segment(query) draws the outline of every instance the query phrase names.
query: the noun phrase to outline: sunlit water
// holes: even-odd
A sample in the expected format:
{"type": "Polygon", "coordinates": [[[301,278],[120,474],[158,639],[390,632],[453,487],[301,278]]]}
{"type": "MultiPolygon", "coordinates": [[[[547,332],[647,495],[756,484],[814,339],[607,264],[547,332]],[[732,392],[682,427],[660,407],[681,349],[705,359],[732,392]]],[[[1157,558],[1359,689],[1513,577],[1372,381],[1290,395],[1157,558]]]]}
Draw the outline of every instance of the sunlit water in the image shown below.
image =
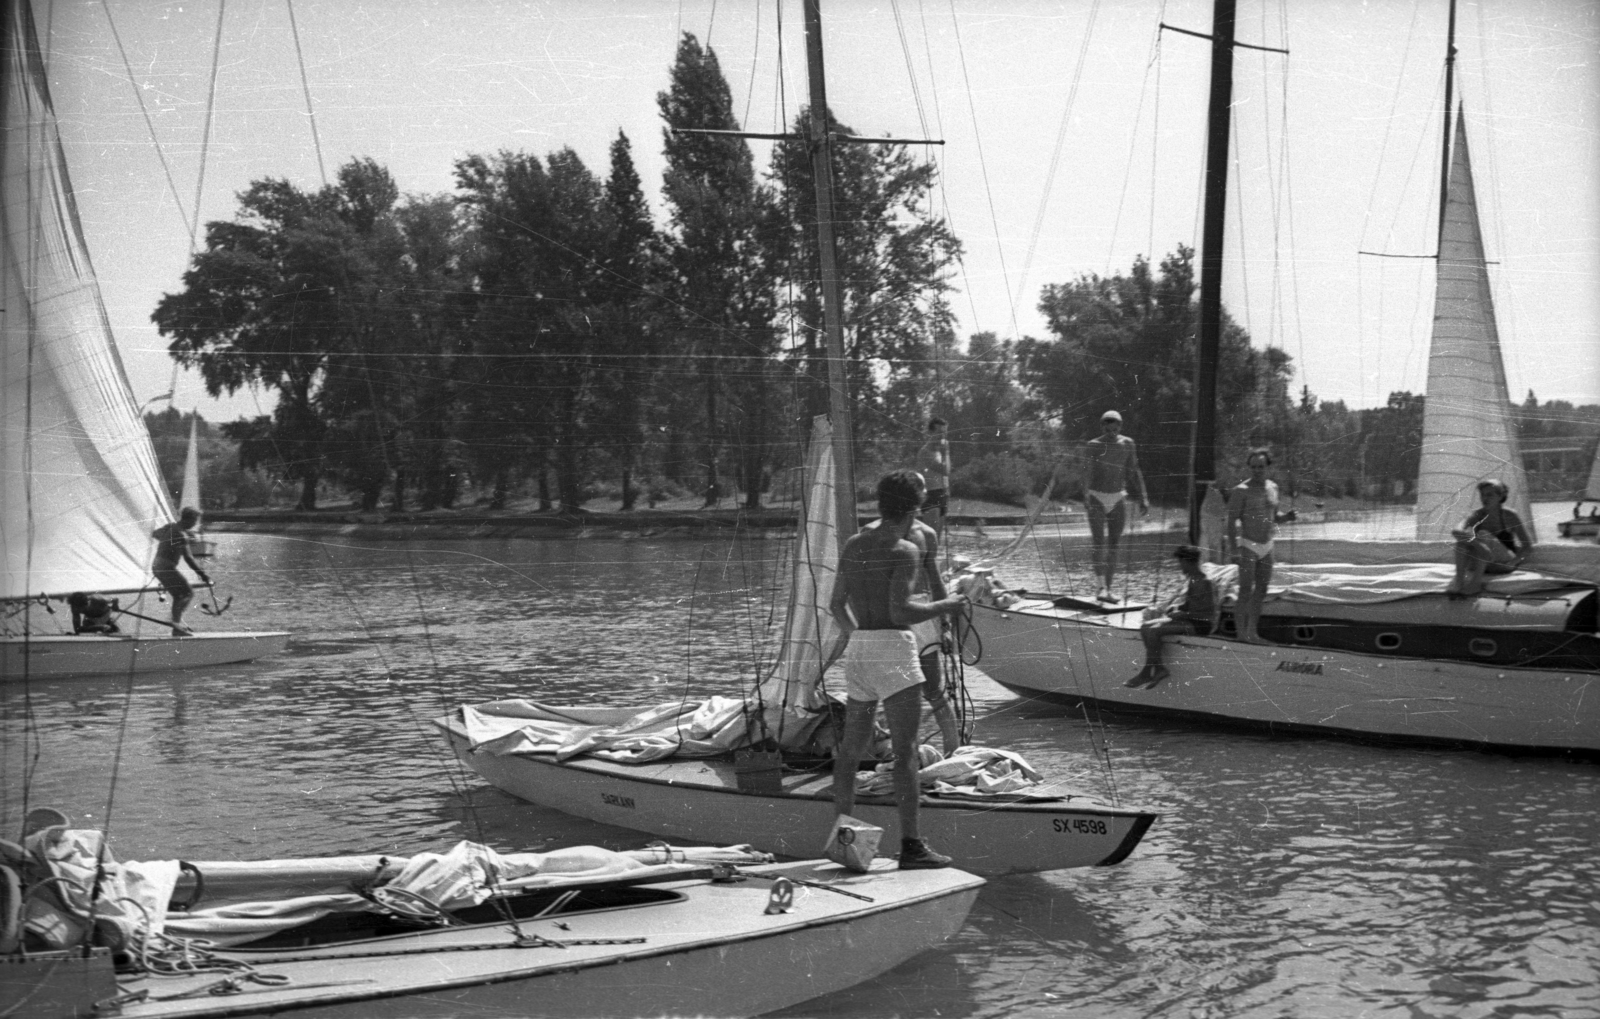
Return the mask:
{"type": "MultiPolygon", "coordinates": [[[[1600,1016],[1599,764],[1227,732],[1153,722],[1086,720],[1080,712],[1030,707],[969,669],[980,742],[1017,749],[1043,771],[1162,814],[1140,848],[1119,867],[992,880],[956,939],[876,980],[785,1013],[822,1016],[1404,1016],[1600,1016]]],[[[288,653],[270,661],[192,673],[60,681],[4,689],[3,830],[14,831],[25,805],[57,804],[86,824],[110,823],[119,857],[244,858],[436,849],[468,837],[513,850],[589,841],[623,849],[648,840],[637,834],[514,802],[455,766],[429,719],[460,703],[518,694],[558,702],[646,703],[742,689],[770,654],[769,631],[789,543],[778,540],[404,542],[225,535],[213,573],[237,601],[221,621],[195,617],[206,628],[286,628],[296,633],[288,653]]],[[[1039,565],[1026,548],[1008,568],[1022,581],[1067,589],[1087,582],[1080,564],[1039,565]]],[[[1167,584],[1146,571],[1133,585],[1146,592],[1167,584]]]]}

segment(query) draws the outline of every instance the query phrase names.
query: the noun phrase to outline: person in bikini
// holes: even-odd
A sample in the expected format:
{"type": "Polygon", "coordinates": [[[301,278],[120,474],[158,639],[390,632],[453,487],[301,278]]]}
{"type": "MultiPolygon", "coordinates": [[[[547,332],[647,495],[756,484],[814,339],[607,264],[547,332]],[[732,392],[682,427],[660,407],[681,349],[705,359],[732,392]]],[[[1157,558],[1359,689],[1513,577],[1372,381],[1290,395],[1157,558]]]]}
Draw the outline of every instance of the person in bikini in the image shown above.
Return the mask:
{"type": "Polygon", "coordinates": [[[1479,483],[1477,488],[1482,506],[1470,513],[1452,533],[1455,540],[1455,580],[1445,589],[1453,597],[1473,596],[1483,591],[1485,574],[1504,574],[1514,571],[1527,556],[1533,543],[1519,515],[1504,506],[1509,493],[1508,486],[1490,478],[1479,483]]]}
{"type": "Polygon", "coordinates": [[[1269,449],[1261,447],[1249,450],[1247,461],[1251,474],[1249,478],[1232,489],[1228,498],[1224,550],[1238,564],[1238,597],[1235,611],[1236,635],[1247,642],[1262,643],[1258,630],[1262,606],[1273,571],[1273,548],[1278,524],[1291,516],[1279,513],[1280,494],[1277,484],[1265,477],[1272,460],[1269,449]]]}
{"type": "Polygon", "coordinates": [[[1127,501],[1131,488],[1142,515],[1149,514],[1144,480],[1138,465],[1134,439],[1121,434],[1122,418],[1119,412],[1109,409],[1101,418],[1102,435],[1087,442],[1085,452],[1087,467],[1085,501],[1093,548],[1094,570],[1101,583],[1096,595],[1098,601],[1113,603],[1118,600],[1112,593],[1120,539],[1127,521],[1127,501]]]}
{"type": "Polygon", "coordinates": [[[829,607],[841,630],[847,697],[844,731],[835,755],[832,790],[837,814],[846,815],[854,810],[856,771],[870,741],[877,704],[882,701],[894,751],[894,781],[901,832],[900,868],[927,869],[949,866],[950,858],[932,850],[919,836],[919,762],[916,744],[920,725],[923,682],[914,625],[961,611],[968,604],[964,595],[923,601],[915,595],[918,575],[925,570],[929,552],[910,538],[927,489],[920,473],[901,469],[883,476],[877,487],[881,520],[849,538],[841,550],[837,577],[829,607]]]}

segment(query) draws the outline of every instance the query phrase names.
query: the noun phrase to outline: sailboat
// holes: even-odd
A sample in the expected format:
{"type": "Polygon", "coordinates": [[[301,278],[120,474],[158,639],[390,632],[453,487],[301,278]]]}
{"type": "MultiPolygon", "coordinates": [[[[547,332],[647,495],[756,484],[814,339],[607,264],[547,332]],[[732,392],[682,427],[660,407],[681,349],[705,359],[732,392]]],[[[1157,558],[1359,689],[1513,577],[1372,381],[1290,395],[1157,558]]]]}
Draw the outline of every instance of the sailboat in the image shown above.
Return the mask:
{"type": "Polygon", "coordinates": [[[1597,446],[1595,458],[1593,462],[1586,486],[1573,510],[1573,518],[1558,523],[1559,534],[1564,538],[1591,538],[1600,535],[1600,446],[1597,446]],[[1585,516],[1581,512],[1585,500],[1592,503],[1589,513],[1585,516]]]}
{"type": "Polygon", "coordinates": [[[4,231],[0,270],[4,285],[0,348],[0,603],[6,627],[0,639],[0,683],[88,674],[145,672],[241,662],[280,652],[287,642],[287,632],[214,632],[179,638],[170,635],[169,626],[123,605],[154,589],[149,569],[153,551],[152,530],[174,519],[152,446],[114,344],[78,216],[27,3],[7,5],[0,218],[4,231]],[[120,633],[75,635],[63,603],[77,591],[118,600],[120,633]]]}
{"type": "MultiPolygon", "coordinates": [[[[183,482],[180,495],[179,508],[201,509],[198,446],[198,414],[194,412],[191,416],[191,426],[186,453],[183,482]]],[[[189,542],[191,553],[197,558],[215,556],[215,543],[210,539],[203,537],[203,521],[192,530],[189,542]]]]}
{"type": "MultiPolygon", "coordinates": [[[[1600,636],[1598,632],[1600,558],[1579,547],[1538,546],[1517,573],[1491,578],[1482,596],[1449,599],[1448,530],[1464,517],[1478,480],[1499,475],[1524,499],[1519,512],[1531,525],[1499,347],[1464,124],[1458,118],[1448,154],[1448,184],[1442,213],[1417,543],[1297,542],[1349,560],[1335,565],[1278,565],[1262,612],[1260,645],[1230,638],[1228,620],[1216,635],[1168,638],[1170,678],[1153,687],[1124,687],[1144,661],[1139,612],[1087,609],[1074,600],[990,588],[974,619],[985,649],[979,667],[1000,684],[1028,696],[1262,728],[1343,734],[1396,740],[1585,753],[1600,753],[1600,636]]],[[[1215,48],[1232,46],[1232,0],[1219,0],[1215,48]]],[[[1208,567],[1224,593],[1231,586],[1235,567],[1208,567]]],[[[1212,246],[1208,204],[1208,246],[1220,271],[1221,223],[1212,246]]],[[[1225,170],[1207,180],[1208,195],[1225,186],[1225,170]]],[[[1210,144],[1226,153],[1226,119],[1210,144]]],[[[1198,417],[1214,414],[1214,406],[1198,400],[1198,417]]]]}
{"type": "MultiPolygon", "coordinates": [[[[467,841],[444,853],[257,861],[115,861],[102,831],[76,828],[60,811],[36,807],[24,819],[16,842],[0,838],[0,1016],[55,1019],[99,1015],[160,1019],[294,1014],[356,1019],[377,1015],[635,1016],[649,1014],[750,1015],[788,1007],[876,976],[953,935],[965,920],[983,880],[957,870],[900,872],[885,863],[859,874],[824,861],[780,863],[746,846],[706,850],[657,845],[624,854],[592,847],[506,855],[467,841]]],[[[170,518],[154,456],[110,338],[74,209],[29,3],[9,0],[0,5],[0,82],[3,98],[5,340],[3,350],[5,581],[25,617],[42,601],[93,582],[106,594],[142,591],[148,528],[170,518]]],[[[231,642],[254,654],[281,647],[283,634],[241,634],[229,639],[94,639],[93,647],[127,647],[121,658],[73,657],[91,637],[17,638],[6,647],[5,679],[38,677],[63,660],[132,672],[156,662],[189,665],[231,642]]]]}
{"type": "MultiPolygon", "coordinates": [[[[830,413],[815,420],[808,453],[791,591],[778,667],[751,699],[635,707],[551,706],[525,699],[470,705],[435,721],[459,758],[493,785],[521,799],[583,817],[670,837],[722,843],[732,831],[761,850],[800,858],[817,852],[835,817],[829,771],[787,769],[783,751],[820,755],[812,738],[829,730],[829,703],[821,680],[837,631],[828,609],[843,524],[856,520],[850,437],[851,411],[844,380],[844,357],[832,236],[831,147],[821,75],[820,14],[816,0],[805,4],[810,72],[813,145],[829,371],[830,413]]],[[[991,750],[992,760],[975,775],[957,763],[947,781],[922,798],[919,824],[927,841],[965,870],[985,876],[1115,864],[1128,857],[1156,818],[1152,812],[1114,805],[1068,789],[1022,784],[1025,761],[991,750]]],[[[856,818],[886,829],[898,828],[893,798],[862,796],[855,807],[856,818]]]]}

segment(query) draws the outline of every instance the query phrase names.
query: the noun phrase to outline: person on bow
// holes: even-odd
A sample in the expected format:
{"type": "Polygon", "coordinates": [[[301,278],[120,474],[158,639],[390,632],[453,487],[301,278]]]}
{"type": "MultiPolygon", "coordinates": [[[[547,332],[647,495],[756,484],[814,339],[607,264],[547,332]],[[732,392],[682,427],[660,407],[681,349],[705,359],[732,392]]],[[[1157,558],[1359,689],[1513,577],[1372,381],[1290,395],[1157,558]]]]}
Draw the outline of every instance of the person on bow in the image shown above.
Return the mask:
{"type": "Polygon", "coordinates": [[[1112,592],[1118,561],[1120,539],[1127,523],[1127,502],[1131,491],[1142,515],[1147,515],[1149,508],[1144,480],[1137,461],[1136,444],[1132,438],[1122,434],[1122,416],[1115,410],[1108,410],[1101,417],[1102,435],[1088,441],[1085,448],[1087,474],[1085,481],[1085,503],[1091,534],[1094,570],[1100,585],[1095,596],[1099,602],[1114,603],[1118,600],[1112,592]]]}
{"type": "Polygon", "coordinates": [[[1454,540],[1455,579],[1446,589],[1448,594],[1458,597],[1472,596],[1483,592],[1485,575],[1505,574],[1513,571],[1527,558],[1533,543],[1520,516],[1504,505],[1510,493],[1507,485],[1495,479],[1487,479],[1477,484],[1481,506],[1470,513],[1452,533],[1454,540]]]}
{"type": "Polygon", "coordinates": [[[900,868],[927,869],[949,866],[950,858],[931,849],[919,834],[919,758],[916,744],[920,726],[923,677],[913,625],[959,612],[969,603],[963,595],[923,601],[915,595],[918,576],[924,569],[925,550],[910,538],[927,485],[917,471],[897,470],[883,476],[877,487],[880,521],[848,538],[842,549],[829,609],[842,633],[830,660],[843,653],[847,698],[844,728],[834,759],[833,790],[836,813],[847,816],[854,809],[857,767],[869,747],[877,705],[882,702],[894,753],[893,774],[901,833],[900,868]]]}
{"type": "Polygon", "coordinates": [[[121,632],[114,615],[119,606],[117,599],[107,599],[100,595],[74,591],[66,600],[71,613],[74,634],[113,634],[121,632]]]}
{"type": "Polygon", "coordinates": [[[1258,446],[1246,454],[1251,476],[1233,488],[1228,495],[1224,550],[1238,566],[1238,594],[1235,612],[1236,635],[1247,642],[1260,643],[1259,624],[1263,603],[1274,568],[1273,551],[1278,524],[1293,519],[1293,512],[1279,513],[1280,491],[1276,483],[1265,476],[1272,461],[1270,450],[1258,446]]]}
{"type": "Polygon", "coordinates": [[[194,631],[183,623],[183,617],[193,598],[193,589],[186,577],[179,570],[180,563],[186,563],[204,584],[210,584],[209,577],[196,561],[190,547],[190,533],[201,519],[200,511],[189,506],[182,510],[178,521],[161,526],[151,533],[158,543],[151,572],[172,599],[171,616],[172,636],[192,636],[194,631]]]}
{"type": "Polygon", "coordinates": [[[1184,545],[1174,549],[1173,556],[1178,562],[1186,582],[1181,599],[1174,599],[1166,608],[1150,607],[1145,609],[1140,635],[1146,650],[1146,661],[1140,672],[1122,684],[1129,688],[1153,688],[1171,675],[1164,663],[1164,638],[1168,636],[1196,635],[1205,636],[1215,631],[1220,613],[1220,603],[1215,585],[1201,567],[1201,549],[1193,545],[1184,545]]]}

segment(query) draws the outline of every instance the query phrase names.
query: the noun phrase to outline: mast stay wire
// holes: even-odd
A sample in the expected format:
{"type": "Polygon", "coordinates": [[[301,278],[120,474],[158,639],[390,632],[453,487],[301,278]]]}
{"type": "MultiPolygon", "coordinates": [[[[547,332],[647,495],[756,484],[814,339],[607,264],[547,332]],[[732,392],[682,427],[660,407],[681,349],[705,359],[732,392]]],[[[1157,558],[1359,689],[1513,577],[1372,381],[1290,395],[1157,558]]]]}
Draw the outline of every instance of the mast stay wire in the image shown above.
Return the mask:
{"type": "Polygon", "coordinates": [[[1015,322],[1015,308],[1022,300],[1040,236],[1043,228],[1073,110],[1094,35],[1094,30],[1100,7],[1100,0],[1093,0],[1088,17],[1068,92],[1062,111],[1035,218],[1015,292],[1011,297],[1012,317],[1015,322]]]}
{"type": "MultiPolygon", "coordinates": [[[[1160,135],[1159,120],[1162,27],[1159,20],[1151,42],[1151,55],[1146,64],[1145,79],[1131,134],[1128,159],[1113,221],[1105,265],[1105,273],[1110,276],[1123,210],[1131,180],[1134,152],[1143,115],[1145,96],[1153,91],[1152,138],[1152,151],[1150,185],[1150,202],[1148,206],[1146,258],[1153,258],[1156,184],[1160,135]],[[1153,90],[1148,86],[1152,68],[1155,73],[1155,85],[1153,90]]],[[[1036,228],[1035,238],[1043,220],[1043,204],[1036,228]]],[[[1030,263],[1032,255],[1032,246],[1030,242],[1030,263]]],[[[1065,112],[1063,118],[1063,132],[1065,127],[1065,112]]]]}

